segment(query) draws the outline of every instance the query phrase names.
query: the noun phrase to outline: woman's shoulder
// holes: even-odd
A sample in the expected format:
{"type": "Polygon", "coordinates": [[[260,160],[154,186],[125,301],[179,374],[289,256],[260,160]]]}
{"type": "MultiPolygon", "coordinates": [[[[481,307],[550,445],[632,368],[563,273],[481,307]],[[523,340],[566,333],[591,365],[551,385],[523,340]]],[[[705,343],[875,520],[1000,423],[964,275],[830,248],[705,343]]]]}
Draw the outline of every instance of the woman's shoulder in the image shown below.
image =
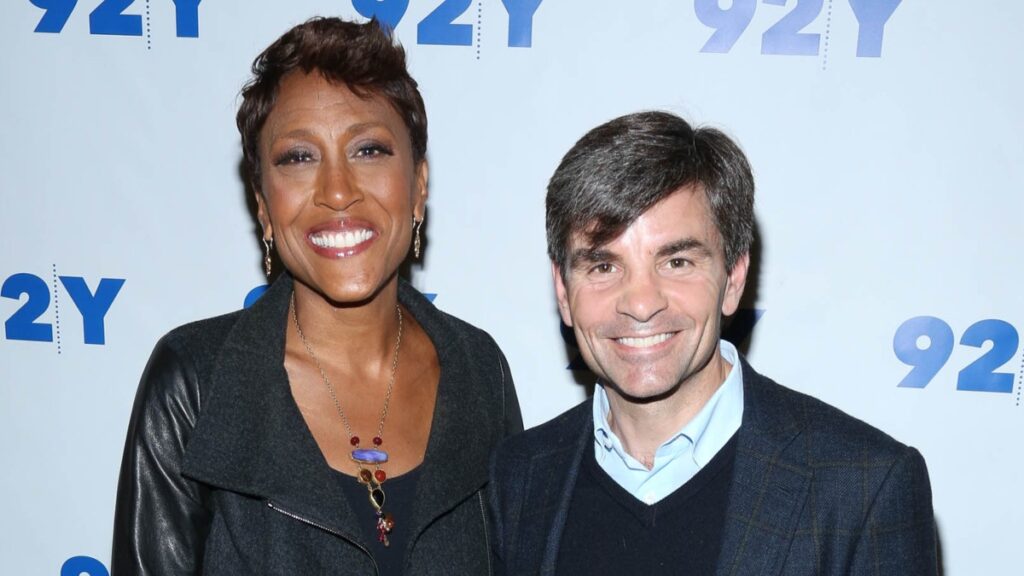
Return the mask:
{"type": "Polygon", "coordinates": [[[472,324],[437,307],[432,300],[404,281],[400,285],[400,300],[404,306],[410,310],[419,322],[435,341],[441,336],[446,343],[457,343],[461,346],[482,351],[492,351],[500,354],[500,349],[494,338],[485,330],[472,324]]]}
{"type": "Polygon", "coordinates": [[[177,327],[169,331],[158,342],[155,348],[170,348],[179,353],[183,353],[193,357],[201,356],[219,348],[244,312],[244,309],[209,318],[193,321],[177,327]]]}

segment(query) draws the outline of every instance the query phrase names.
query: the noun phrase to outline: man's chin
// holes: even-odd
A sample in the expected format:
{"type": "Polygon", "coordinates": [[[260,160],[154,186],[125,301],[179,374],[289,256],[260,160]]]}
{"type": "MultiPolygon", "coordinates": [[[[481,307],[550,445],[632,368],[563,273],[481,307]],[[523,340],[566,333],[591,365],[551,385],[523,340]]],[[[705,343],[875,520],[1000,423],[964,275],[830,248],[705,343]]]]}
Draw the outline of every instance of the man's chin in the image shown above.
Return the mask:
{"type": "Polygon", "coordinates": [[[680,380],[672,383],[658,382],[633,383],[624,386],[602,379],[602,384],[609,390],[626,401],[633,404],[648,404],[655,403],[670,397],[678,391],[681,384],[680,380]]]}

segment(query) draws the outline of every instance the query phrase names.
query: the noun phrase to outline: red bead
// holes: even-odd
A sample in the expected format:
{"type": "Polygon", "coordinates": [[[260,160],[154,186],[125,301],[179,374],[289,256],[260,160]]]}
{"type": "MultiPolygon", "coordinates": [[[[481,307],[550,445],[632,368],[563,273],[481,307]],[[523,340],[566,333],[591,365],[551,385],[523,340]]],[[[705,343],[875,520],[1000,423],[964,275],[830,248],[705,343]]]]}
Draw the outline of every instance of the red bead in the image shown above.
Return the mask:
{"type": "Polygon", "coordinates": [[[350,439],[350,444],[353,446],[357,446],[360,444],[360,440],[358,436],[352,436],[350,439]]]}
{"type": "Polygon", "coordinates": [[[378,483],[383,483],[386,479],[386,473],[382,470],[379,469],[374,472],[374,476],[378,483]]]}
{"type": "Polygon", "coordinates": [[[379,446],[381,445],[383,441],[379,436],[375,436],[372,440],[373,444],[379,446]]]}

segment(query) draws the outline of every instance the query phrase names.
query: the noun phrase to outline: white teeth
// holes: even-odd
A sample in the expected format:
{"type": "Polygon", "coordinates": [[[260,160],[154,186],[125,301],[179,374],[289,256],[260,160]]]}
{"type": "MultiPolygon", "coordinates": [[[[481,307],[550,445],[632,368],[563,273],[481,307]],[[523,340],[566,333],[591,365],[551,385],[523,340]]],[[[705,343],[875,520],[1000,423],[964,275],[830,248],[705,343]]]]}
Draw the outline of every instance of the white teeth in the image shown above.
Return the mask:
{"type": "Polygon", "coordinates": [[[368,240],[373,236],[373,232],[365,229],[360,230],[339,232],[321,232],[311,237],[312,243],[321,248],[343,249],[350,248],[368,240]]]}
{"type": "Polygon", "coordinates": [[[655,335],[647,337],[640,338],[626,337],[616,339],[617,342],[626,346],[638,348],[644,348],[654,346],[668,340],[672,335],[672,333],[664,333],[655,335]]]}

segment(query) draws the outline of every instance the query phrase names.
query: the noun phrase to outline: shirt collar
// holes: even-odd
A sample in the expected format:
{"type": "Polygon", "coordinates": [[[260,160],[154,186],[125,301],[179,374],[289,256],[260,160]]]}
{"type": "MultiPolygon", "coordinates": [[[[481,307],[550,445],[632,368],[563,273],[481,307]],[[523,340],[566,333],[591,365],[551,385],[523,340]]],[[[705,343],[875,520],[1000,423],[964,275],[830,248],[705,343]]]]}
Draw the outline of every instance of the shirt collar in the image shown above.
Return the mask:
{"type": "MultiPolygon", "coordinates": [[[[694,418],[661,445],[655,453],[655,464],[652,473],[668,462],[687,452],[698,467],[703,467],[724,445],[740,426],[743,408],[742,370],[738,352],[733,344],[721,339],[719,346],[720,354],[731,366],[725,380],[694,418]]],[[[604,448],[603,453],[597,453],[599,463],[610,454],[615,454],[629,469],[646,470],[644,466],[626,452],[620,440],[612,430],[607,418],[610,408],[606,391],[599,382],[595,389],[594,400],[592,404],[595,440],[598,446],[604,448]]]]}

